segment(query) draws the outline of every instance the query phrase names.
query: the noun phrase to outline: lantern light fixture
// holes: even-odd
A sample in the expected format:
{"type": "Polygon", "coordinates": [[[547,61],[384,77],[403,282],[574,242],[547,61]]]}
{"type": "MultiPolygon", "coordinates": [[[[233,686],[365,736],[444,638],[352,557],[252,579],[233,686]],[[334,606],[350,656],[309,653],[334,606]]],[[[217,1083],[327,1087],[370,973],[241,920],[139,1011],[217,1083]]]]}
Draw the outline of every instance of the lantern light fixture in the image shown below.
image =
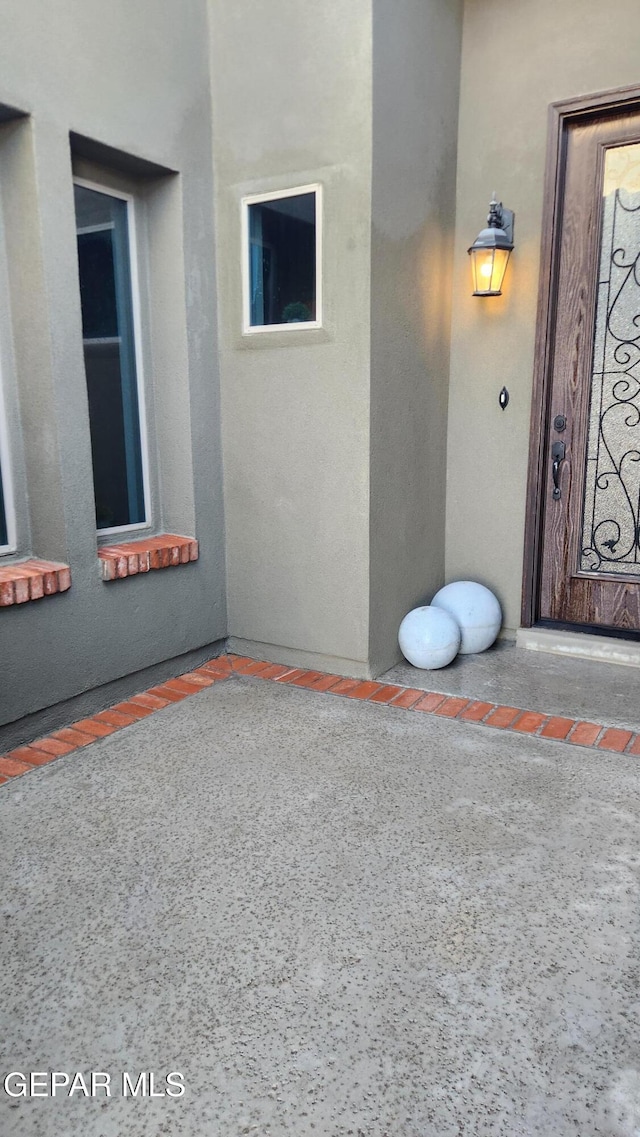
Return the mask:
{"type": "Polygon", "coordinates": [[[501,289],[510,255],[514,247],[513,239],[514,213],[497,201],[495,191],[489,207],[487,226],[480,232],[468,250],[471,260],[474,296],[497,296],[502,294],[501,289]]]}

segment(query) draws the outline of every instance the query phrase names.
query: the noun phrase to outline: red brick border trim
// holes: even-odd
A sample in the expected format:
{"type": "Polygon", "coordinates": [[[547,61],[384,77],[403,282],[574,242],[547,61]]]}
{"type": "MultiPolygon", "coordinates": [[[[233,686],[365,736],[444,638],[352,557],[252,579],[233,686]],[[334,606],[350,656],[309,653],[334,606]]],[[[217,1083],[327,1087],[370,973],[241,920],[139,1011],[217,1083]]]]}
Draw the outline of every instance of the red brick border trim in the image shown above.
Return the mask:
{"type": "Polygon", "coordinates": [[[215,658],[192,671],[155,686],[89,718],[85,718],[32,743],[18,747],[0,757],[0,784],[93,743],[203,689],[234,675],[256,678],[402,710],[422,713],[539,737],[552,741],[563,741],[588,748],[640,757],[640,734],[614,727],[550,715],[539,712],[413,688],[349,678],[226,654],[215,658]]]}
{"type": "Polygon", "coordinates": [[[0,567],[0,607],[6,607],[41,598],[68,590],[71,586],[71,575],[69,565],[31,558],[26,560],[6,564],[0,567]]]}
{"type": "Polygon", "coordinates": [[[103,581],[110,581],[169,567],[192,562],[198,560],[199,550],[198,541],[193,538],[171,534],[162,534],[153,537],[111,545],[106,545],[98,547],[98,556],[101,566],[103,581]]]}

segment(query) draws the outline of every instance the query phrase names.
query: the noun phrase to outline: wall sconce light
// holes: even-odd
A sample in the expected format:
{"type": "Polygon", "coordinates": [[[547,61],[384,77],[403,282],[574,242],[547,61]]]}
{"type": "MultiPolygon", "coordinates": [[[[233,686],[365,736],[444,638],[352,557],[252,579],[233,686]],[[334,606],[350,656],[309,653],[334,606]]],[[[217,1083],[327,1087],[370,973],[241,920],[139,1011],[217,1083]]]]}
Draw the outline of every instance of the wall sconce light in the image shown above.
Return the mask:
{"type": "Polygon", "coordinates": [[[509,258],[514,246],[513,239],[514,213],[497,201],[494,191],[487,220],[488,226],[479,233],[468,252],[471,257],[472,274],[474,287],[473,296],[501,296],[501,289],[509,258]]]}

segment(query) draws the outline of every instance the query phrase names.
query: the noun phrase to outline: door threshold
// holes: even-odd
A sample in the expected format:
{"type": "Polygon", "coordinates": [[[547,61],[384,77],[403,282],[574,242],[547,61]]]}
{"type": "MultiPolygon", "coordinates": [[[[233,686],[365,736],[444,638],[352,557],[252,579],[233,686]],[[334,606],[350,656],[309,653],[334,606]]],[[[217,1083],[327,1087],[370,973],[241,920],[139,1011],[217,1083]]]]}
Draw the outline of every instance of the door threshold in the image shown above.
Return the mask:
{"type": "Polygon", "coordinates": [[[640,667],[640,643],[620,638],[548,628],[534,627],[517,629],[516,643],[519,648],[568,657],[586,659],[632,667],[640,667]]]}

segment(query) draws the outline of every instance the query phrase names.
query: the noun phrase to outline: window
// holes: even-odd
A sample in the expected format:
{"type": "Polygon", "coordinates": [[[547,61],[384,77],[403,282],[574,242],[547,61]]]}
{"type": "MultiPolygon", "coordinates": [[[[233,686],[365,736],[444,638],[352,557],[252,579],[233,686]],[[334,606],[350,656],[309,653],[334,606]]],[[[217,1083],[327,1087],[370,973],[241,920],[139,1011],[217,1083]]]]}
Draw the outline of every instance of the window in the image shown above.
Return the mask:
{"type": "Polygon", "coordinates": [[[5,417],[1,389],[0,392],[0,555],[15,552],[16,544],[15,525],[8,456],[8,441],[5,417]]]}
{"type": "Polygon", "coordinates": [[[321,326],[321,186],[309,186],[282,192],[258,195],[243,199],[243,252],[244,332],[269,329],[287,329],[321,326]]]}
{"type": "Polygon", "coordinates": [[[146,439],[139,350],[140,342],[137,305],[135,245],[133,239],[133,205],[131,197],[77,179],[74,186],[85,369],[88,395],[97,529],[103,533],[124,531],[146,525],[149,519],[146,439]]]}
{"type": "Polygon", "coordinates": [[[2,466],[0,462],[0,553],[9,551],[8,529],[7,524],[2,471],[2,466]]]}

